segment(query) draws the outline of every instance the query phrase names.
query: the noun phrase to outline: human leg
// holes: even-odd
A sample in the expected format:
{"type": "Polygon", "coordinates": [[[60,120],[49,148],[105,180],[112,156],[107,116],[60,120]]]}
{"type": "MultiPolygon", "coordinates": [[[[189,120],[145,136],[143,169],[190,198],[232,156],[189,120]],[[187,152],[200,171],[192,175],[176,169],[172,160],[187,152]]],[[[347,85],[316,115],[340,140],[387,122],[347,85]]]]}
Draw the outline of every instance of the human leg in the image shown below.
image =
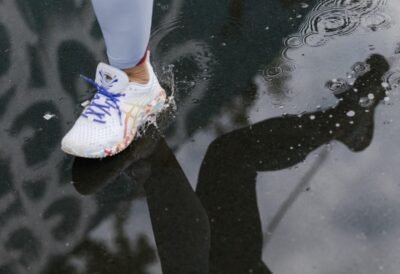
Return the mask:
{"type": "Polygon", "coordinates": [[[120,69],[126,69],[136,66],[142,59],[146,51],[150,36],[153,4],[153,0],[100,0],[92,0],[93,6],[100,26],[103,34],[107,49],[107,54],[111,65],[120,69]]]}

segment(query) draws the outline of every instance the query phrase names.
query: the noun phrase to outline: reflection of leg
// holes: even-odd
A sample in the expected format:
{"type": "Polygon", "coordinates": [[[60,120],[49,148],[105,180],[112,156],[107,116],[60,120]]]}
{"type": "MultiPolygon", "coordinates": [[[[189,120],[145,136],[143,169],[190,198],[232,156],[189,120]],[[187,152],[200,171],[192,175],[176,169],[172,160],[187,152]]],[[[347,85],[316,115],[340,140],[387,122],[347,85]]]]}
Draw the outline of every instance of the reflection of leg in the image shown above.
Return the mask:
{"type": "Polygon", "coordinates": [[[228,168],[224,169],[217,162],[221,159],[215,158],[206,158],[206,162],[203,166],[200,174],[197,192],[209,216],[211,232],[210,269],[210,274],[262,273],[270,273],[261,260],[262,250],[262,232],[257,205],[255,186],[255,179],[256,173],[238,166],[233,169],[228,168]]]}
{"type": "Polygon", "coordinates": [[[162,269],[164,274],[208,274],[209,230],[208,220],[203,208],[196,196],[174,156],[164,141],[161,141],[155,151],[158,151],[147,160],[151,163],[152,175],[144,185],[149,206],[152,224],[156,239],[158,251],[162,264],[162,269]]]}
{"type": "Polygon", "coordinates": [[[108,57],[111,65],[123,69],[134,67],[141,60],[145,53],[149,41],[152,17],[153,0],[92,0],[93,5],[106,42],[108,57]]]}
{"type": "Polygon", "coordinates": [[[255,273],[271,273],[262,261],[263,238],[257,203],[255,186],[256,180],[256,172],[263,170],[274,170],[288,167],[304,159],[307,154],[321,145],[329,141],[334,137],[328,131],[329,125],[320,123],[318,119],[325,120],[330,113],[315,114],[317,122],[313,122],[308,118],[290,117],[266,120],[253,126],[232,132],[219,138],[210,145],[200,171],[197,192],[209,216],[211,231],[210,274],[231,273],[247,273],[251,270],[255,273]],[[297,124],[304,125],[295,129],[297,124]]]}
{"type": "MultiPolygon", "coordinates": [[[[256,177],[256,169],[247,165],[246,159],[249,155],[240,149],[245,143],[241,143],[242,138],[230,138],[229,134],[213,142],[208,151],[201,167],[197,189],[197,193],[207,212],[210,221],[211,235],[210,266],[210,274],[260,273],[271,273],[261,260],[262,252],[262,231],[257,204],[255,187],[256,177]]],[[[255,151],[251,150],[252,155],[255,151]]]]}

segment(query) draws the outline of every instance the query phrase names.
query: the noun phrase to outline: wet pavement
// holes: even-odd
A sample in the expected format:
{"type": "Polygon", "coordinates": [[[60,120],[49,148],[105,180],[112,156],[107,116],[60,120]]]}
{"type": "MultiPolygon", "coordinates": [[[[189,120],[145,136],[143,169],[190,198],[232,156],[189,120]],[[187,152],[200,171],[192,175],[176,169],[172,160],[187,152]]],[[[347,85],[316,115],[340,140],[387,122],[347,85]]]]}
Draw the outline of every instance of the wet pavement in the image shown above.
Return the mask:
{"type": "Polygon", "coordinates": [[[151,126],[140,139],[120,155],[100,161],[80,159],[64,155],[60,149],[60,141],[81,111],[80,103],[90,96],[87,85],[79,80],[79,74],[92,75],[98,62],[105,59],[105,48],[90,4],[83,1],[4,1],[0,2],[0,257],[0,274],[42,273],[47,274],[185,273],[240,274],[244,273],[353,274],[399,273],[400,263],[400,177],[398,136],[400,132],[400,47],[399,2],[395,0],[356,0],[186,1],[180,0],[156,1],[150,47],[158,77],[176,101],[176,111],[170,110],[159,120],[159,129],[151,126]]]}

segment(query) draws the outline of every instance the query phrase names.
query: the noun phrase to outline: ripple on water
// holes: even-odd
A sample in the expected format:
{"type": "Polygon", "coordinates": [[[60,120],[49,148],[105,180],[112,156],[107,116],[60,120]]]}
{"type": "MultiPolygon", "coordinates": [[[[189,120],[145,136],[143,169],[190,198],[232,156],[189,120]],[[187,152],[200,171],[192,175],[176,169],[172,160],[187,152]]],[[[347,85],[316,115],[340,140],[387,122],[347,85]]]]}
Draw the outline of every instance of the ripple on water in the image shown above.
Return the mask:
{"type": "Polygon", "coordinates": [[[313,9],[318,10],[328,8],[336,7],[339,8],[344,8],[348,11],[354,13],[358,13],[356,14],[363,15],[375,11],[384,5],[385,5],[386,1],[387,0],[329,0],[325,1],[322,1],[313,9]]]}
{"type": "Polygon", "coordinates": [[[370,70],[370,66],[367,63],[363,62],[356,62],[352,67],[352,75],[353,77],[357,77],[362,75],[369,71],[370,70]]]}
{"type": "Polygon", "coordinates": [[[317,47],[325,45],[329,40],[330,39],[318,33],[312,33],[310,34],[309,34],[304,37],[304,44],[305,44],[311,47],[317,47]]]}
{"type": "Polygon", "coordinates": [[[368,16],[367,16],[362,19],[362,26],[368,30],[375,31],[382,29],[386,29],[390,28],[391,24],[391,17],[387,14],[381,12],[377,12],[373,14],[368,16]]]}
{"type": "MultiPolygon", "coordinates": [[[[311,47],[319,47],[326,44],[335,37],[349,35],[353,33],[362,26],[371,30],[375,30],[390,27],[391,17],[383,13],[379,10],[386,4],[386,0],[326,0],[318,3],[306,18],[304,22],[301,26],[298,33],[291,35],[284,40],[284,47],[281,52],[281,58],[287,62],[293,62],[293,53],[305,45],[311,47]]],[[[344,79],[336,79],[338,80],[328,82],[326,86],[336,94],[340,94],[350,86],[344,79]]],[[[357,77],[369,71],[369,64],[360,62],[353,65],[352,72],[348,74],[349,78],[357,77]]],[[[267,80],[277,77],[282,74],[282,67],[269,67],[264,70],[264,75],[267,80]]]]}
{"type": "Polygon", "coordinates": [[[290,62],[294,59],[294,56],[293,56],[295,52],[295,49],[293,48],[284,47],[281,51],[280,57],[284,60],[290,62]]]}
{"type": "Polygon", "coordinates": [[[397,71],[392,71],[387,73],[383,78],[384,83],[387,83],[388,85],[388,89],[398,89],[400,86],[400,71],[396,70],[397,71]]]}
{"type": "MultiPolygon", "coordinates": [[[[348,35],[356,31],[361,25],[371,30],[376,30],[389,27],[391,20],[390,16],[378,11],[386,2],[386,0],[329,0],[321,2],[315,6],[311,13],[307,16],[305,21],[301,26],[298,34],[289,36],[284,42],[286,48],[297,48],[306,45],[316,47],[324,45],[332,38],[336,36],[343,36],[348,35]]],[[[284,53],[282,57],[287,57],[284,53]]]]}
{"type": "Polygon", "coordinates": [[[280,76],[281,75],[283,71],[281,67],[279,66],[273,66],[265,68],[263,72],[264,76],[267,80],[270,79],[276,78],[280,76]]]}
{"type": "Polygon", "coordinates": [[[341,3],[339,5],[345,6],[350,11],[359,14],[360,16],[364,16],[366,14],[370,14],[373,12],[375,12],[380,8],[386,4],[386,0],[339,0],[337,1],[341,3]]]}
{"type": "Polygon", "coordinates": [[[293,72],[296,68],[294,64],[290,63],[283,63],[278,66],[272,66],[266,67],[263,71],[263,75],[266,80],[270,80],[278,78],[282,76],[286,73],[288,73],[293,72]]]}
{"type": "Polygon", "coordinates": [[[182,16],[177,16],[167,21],[163,21],[160,25],[155,26],[152,32],[151,37],[152,40],[159,40],[178,29],[178,28],[182,28],[182,24],[181,23],[183,19],[182,16]]]}
{"type": "Polygon", "coordinates": [[[331,8],[314,12],[303,25],[301,29],[301,33],[305,34],[312,33],[318,34],[322,36],[338,36],[347,35],[353,32],[359,27],[360,21],[358,17],[353,15],[349,14],[346,9],[340,8],[331,8]]]}
{"type": "Polygon", "coordinates": [[[348,82],[345,80],[341,78],[337,79],[334,79],[327,82],[325,86],[330,90],[336,95],[340,94],[348,90],[349,86],[348,82]]]}
{"type": "Polygon", "coordinates": [[[285,46],[291,48],[296,48],[300,47],[304,45],[303,38],[301,36],[297,35],[291,35],[293,36],[289,36],[284,42],[285,46]]]}

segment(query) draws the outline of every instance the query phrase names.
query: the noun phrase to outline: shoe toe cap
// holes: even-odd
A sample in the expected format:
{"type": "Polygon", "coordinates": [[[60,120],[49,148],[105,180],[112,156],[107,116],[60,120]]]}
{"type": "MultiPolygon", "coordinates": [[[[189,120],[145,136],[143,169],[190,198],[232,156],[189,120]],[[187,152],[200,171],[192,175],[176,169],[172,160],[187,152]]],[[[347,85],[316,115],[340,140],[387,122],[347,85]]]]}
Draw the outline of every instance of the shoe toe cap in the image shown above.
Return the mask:
{"type": "Polygon", "coordinates": [[[61,142],[61,148],[65,153],[70,154],[74,156],[86,158],[100,158],[105,156],[105,150],[110,148],[117,144],[121,137],[115,131],[111,131],[106,134],[99,134],[99,130],[96,128],[84,127],[83,129],[78,122],[64,137],[61,142]]]}

